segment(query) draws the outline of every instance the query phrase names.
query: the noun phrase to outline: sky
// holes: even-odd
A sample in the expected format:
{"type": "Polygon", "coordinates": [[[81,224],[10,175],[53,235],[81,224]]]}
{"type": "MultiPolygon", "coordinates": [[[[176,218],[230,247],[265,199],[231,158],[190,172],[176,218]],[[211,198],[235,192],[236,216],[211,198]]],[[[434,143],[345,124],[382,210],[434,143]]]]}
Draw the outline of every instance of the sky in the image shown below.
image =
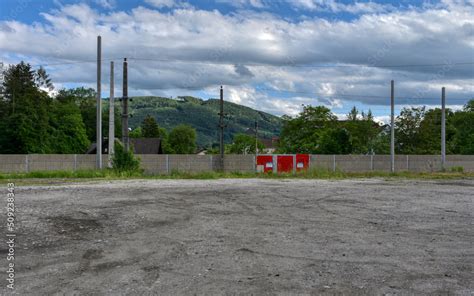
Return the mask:
{"type": "Polygon", "coordinates": [[[447,107],[457,110],[470,99],[474,98],[474,0],[408,1],[264,0],[92,0],[82,1],[60,0],[0,0],[0,60],[6,66],[23,60],[36,67],[43,66],[50,75],[57,89],[81,86],[96,88],[96,44],[98,35],[102,36],[102,97],[109,97],[110,61],[115,63],[115,96],[121,96],[122,60],[128,58],[130,96],[155,95],[170,97],[190,95],[205,99],[218,97],[220,84],[224,86],[224,96],[226,100],[278,115],[297,115],[304,105],[325,105],[341,118],[354,106],[366,112],[370,109],[378,120],[387,122],[390,114],[390,81],[395,80],[396,113],[403,107],[426,105],[431,109],[440,105],[441,87],[446,87],[447,107]]]}

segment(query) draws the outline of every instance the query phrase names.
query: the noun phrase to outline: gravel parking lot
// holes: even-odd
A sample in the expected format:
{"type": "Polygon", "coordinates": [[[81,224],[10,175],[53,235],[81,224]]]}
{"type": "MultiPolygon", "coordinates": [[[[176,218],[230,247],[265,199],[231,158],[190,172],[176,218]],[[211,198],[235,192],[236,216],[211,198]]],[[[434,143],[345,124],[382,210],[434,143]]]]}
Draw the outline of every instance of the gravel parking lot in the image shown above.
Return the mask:
{"type": "MultiPolygon", "coordinates": [[[[137,180],[68,184],[56,186],[20,186],[16,188],[17,232],[15,251],[15,291],[6,288],[6,276],[3,272],[0,294],[37,295],[319,295],[474,295],[474,234],[473,221],[474,180],[413,181],[409,180],[321,180],[224,179],[220,180],[137,180]]],[[[2,268],[6,271],[8,247],[4,243],[0,247],[2,268]]],[[[6,229],[2,226],[0,233],[5,241],[6,229]]],[[[3,218],[6,212],[2,204],[3,218]]]]}

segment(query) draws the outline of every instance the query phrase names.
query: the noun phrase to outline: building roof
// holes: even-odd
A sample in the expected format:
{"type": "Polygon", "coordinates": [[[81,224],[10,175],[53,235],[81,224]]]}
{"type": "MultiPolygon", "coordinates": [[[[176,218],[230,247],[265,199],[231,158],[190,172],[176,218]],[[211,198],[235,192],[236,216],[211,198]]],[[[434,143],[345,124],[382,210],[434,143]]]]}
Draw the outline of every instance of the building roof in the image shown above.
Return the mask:
{"type": "Polygon", "coordinates": [[[130,138],[130,146],[134,148],[132,148],[135,154],[163,154],[162,146],[160,138],[130,138]]]}

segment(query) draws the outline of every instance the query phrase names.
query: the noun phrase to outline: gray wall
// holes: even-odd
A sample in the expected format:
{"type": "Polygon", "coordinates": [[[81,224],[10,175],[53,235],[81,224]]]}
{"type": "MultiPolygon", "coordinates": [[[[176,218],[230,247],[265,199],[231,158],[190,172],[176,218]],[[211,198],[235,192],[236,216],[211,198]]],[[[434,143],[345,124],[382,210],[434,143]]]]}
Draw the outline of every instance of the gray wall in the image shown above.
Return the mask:
{"type": "MultiPolygon", "coordinates": [[[[95,169],[95,155],[41,154],[31,154],[29,155],[0,155],[0,171],[5,173],[16,172],[95,169]]],[[[196,172],[212,171],[220,168],[219,155],[137,155],[141,160],[141,165],[147,174],[167,174],[173,171],[196,172]]],[[[330,170],[339,170],[350,172],[390,171],[390,155],[311,155],[310,168],[322,168],[330,170]]],[[[396,171],[432,172],[441,170],[440,155],[396,155],[395,162],[396,171]]],[[[251,155],[226,155],[224,161],[224,172],[255,172],[255,157],[251,155]]],[[[474,155],[448,155],[446,168],[457,167],[463,167],[465,172],[474,172],[474,155]]],[[[108,155],[103,155],[103,166],[107,167],[108,155]]]]}

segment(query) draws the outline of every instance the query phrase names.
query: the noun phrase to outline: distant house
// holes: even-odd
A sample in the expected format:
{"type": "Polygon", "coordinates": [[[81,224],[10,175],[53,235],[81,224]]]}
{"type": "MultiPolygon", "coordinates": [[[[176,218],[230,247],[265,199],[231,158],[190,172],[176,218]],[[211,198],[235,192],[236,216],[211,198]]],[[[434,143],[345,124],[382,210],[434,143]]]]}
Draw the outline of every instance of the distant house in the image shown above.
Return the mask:
{"type": "MultiPolygon", "coordinates": [[[[97,143],[93,142],[85,153],[88,154],[96,154],[97,148],[97,143]]],[[[107,138],[104,138],[102,144],[102,154],[108,154],[108,142],[107,138]]]]}
{"type": "Polygon", "coordinates": [[[270,139],[258,139],[261,141],[265,148],[263,149],[263,153],[266,154],[271,154],[275,152],[278,146],[279,137],[274,136],[270,139]]]}
{"type": "Polygon", "coordinates": [[[160,138],[130,138],[130,145],[132,148],[135,154],[163,154],[162,144],[160,138]]]}
{"type": "MultiPolygon", "coordinates": [[[[135,154],[163,154],[162,144],[160,138],[130,138],[130,146],[135,154]]],[[[88,150],[87,149],[86,154],[96,154],[97,148],[97,143],[92,143],[88,150]]],[[[108,154],[108,141],[105,137],[102,144],[102,154],[108,154]]]]}
{"type": "Polygon", "coordinates": [[[206,155],[208,153],[207,149],[203,148],[199,149],[198,148],[198,152],[197,150],[196,155],[206,155]]]}
{"type": "MultiPolygon", "coordinates": [[[[266,154],[271,154],[275,152],[277,148],[279,139],[279,137],[275,136],[271,137],[273,138],[259,138],[259,141],[263,144],[265,148],[264,149],[261,153],[266,154]]],[[[255,129],[251,128],[247,128],[245,132],[245,134],[256,137],[255,136],[255,129]]]]}

